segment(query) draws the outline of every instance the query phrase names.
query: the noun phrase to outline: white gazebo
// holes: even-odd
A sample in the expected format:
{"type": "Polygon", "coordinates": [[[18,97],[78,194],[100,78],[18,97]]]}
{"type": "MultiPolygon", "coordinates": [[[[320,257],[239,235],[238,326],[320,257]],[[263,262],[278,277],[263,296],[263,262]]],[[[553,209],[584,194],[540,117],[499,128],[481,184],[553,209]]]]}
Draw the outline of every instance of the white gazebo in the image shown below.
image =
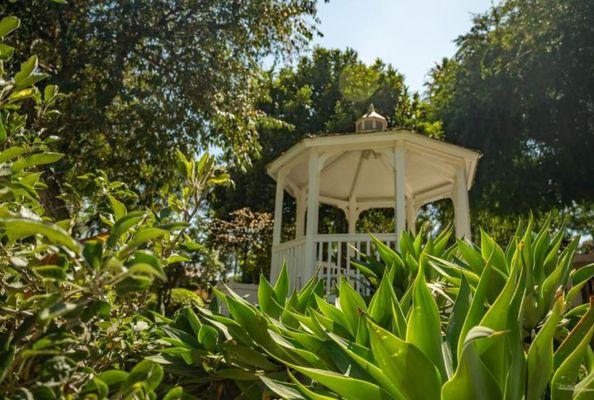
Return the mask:
{"type": "Polygon", "coordinates": [[[406,229],[414,232],[417,213],[420,207],[428,203],[447,198],[453,200],[456,237],[470,237],[470,227],[468,193],[472,184],[480,153],[403,129],[387,130],[386,119],[373,110],[371,105],[369,112],[356,122],[356,133],[331,135],[304,139],[268,165],[268,174],[277,182],[276,189],[271,272],[271,280],[275,281],[284,260],[287,266],[293,287],[299,288],[317,272],[327,282],[326,289],[330,290],[340,275],[346,275],[361,292],[367,291],[356,269],[351,267],[350,260],[355,253],[353,248],[370,255],[372,251],[369,234],[356,232],[356,224],[360,214],[366,210],[376,208],[395,208],[395,232],[373,233],[381,240],[391,246],[395,245],[401,232],[406,229]],[[344,234],[319,234],[318,229],[318,213],[320,202],[344,210],[348,224],[348,232],[344,234]],[[292,240],[281,243],[283,199],[285,191],[296,199],[296,237],[292,240]]]}

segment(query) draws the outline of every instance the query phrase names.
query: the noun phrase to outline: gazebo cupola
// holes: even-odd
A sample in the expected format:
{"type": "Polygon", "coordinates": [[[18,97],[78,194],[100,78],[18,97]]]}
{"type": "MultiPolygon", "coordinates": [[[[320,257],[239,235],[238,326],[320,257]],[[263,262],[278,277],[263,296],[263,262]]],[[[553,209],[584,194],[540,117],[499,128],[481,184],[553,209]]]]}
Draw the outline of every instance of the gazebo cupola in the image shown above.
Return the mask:
{"type": "Polygon", "coordinates": [[[330,290],[340,275],[346,276],[360,292],[367,290],[358,271],[351,267],[350,260],[355,254],[352,247],[369,254],[373,251],[368,232],[357,233],[357,220],[363,211],[376,208],[394,208],[395,232],[373,233],[376,237],[394,248],[401,232],[407,229],[414,232],[418,209],[426,204],[443,199],[449,199],[453,202],[456,236],[461,238],[470,237],[470,225],[468,195],[480,156],[477,152],[403,129],[387,129],[387,121],[370,106],[369,111],[356,122],[356,133],[305,138],[267,166],[268,173],[276,182],[276,190],[271,273],[272,282],[278,275],[282,262],[286,262],[294,286],[299,287],[318,272],[326,281],[326,289],[330,290]],[[344,212],[348,223],[348,231],[340,234],[320,234],[318,230],[319,207],[321,203],[339,208],[344,212]],[[284,192],[296,199],[296,237],[281,243],[284,192]]]}
{"type": "Polygon", "coordinates": [[[368,112],[361,117],[356,121],[356,132],[358,133],[380,131],[385,131],[387,128],[387,122],[386,118],[376,112],[373,104],[370,104],[368,112]]]}

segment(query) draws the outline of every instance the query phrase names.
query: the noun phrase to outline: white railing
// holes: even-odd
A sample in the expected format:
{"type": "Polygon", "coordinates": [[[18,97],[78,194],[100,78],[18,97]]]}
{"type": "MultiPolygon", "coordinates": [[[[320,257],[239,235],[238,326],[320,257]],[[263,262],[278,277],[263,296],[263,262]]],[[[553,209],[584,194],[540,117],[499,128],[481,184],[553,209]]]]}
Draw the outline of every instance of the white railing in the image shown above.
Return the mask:
{"type": "Polygon", "coordinates": [[[283,262],[286,264],[291,284],[291,291],[296,288],[300,289],[306,281],[303,276],[305,264],[305,237],[291,241],[285,242],[273,247],[272,254],[272,268],[278,268],[279,270],[283,262]]]}
{"type": "MultiPolygon", "coordinates": [[[[367,234],[320,234],[314,239],[315,263],[312,269],[307,269],[305,265],[305,237],[273,246],[273,265],[280,265],[284,259],[292,284],[292,288],[299,288],[312,277],[303,275],[306,270],[311,270],[317,271],[318,277],[324,281],[326,293],[331,293],[334,289],[341,276],[345,277],[360,294],[368,295],[372,292],[367,281],[361,274],[359,270],[351,264],[351,259],[359,260],[362,254],[378,256],[372,244],[371,237],[367,234]]],[[[378,239],[394,249],[396,241],[395,234],[374,234],[378,239]]]]}

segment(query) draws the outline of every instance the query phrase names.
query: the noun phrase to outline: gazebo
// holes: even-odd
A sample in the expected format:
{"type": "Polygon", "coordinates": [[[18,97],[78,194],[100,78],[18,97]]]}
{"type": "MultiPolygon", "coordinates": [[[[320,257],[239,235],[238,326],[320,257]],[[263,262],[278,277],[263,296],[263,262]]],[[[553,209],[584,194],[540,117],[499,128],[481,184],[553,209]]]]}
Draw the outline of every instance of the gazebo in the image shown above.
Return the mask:
{"type": "Polygon", "coordinates": [[[401,232],[407,229],[414,232],[418,209],[426,204],[443,199],[451,199],[454,207],[456,236],[461,238],[470,237],[470,227],[468,193],[472,185],[480,153],[404,129],[387,130],[387,121],[370,106],[370,110],[356,122],[356,132],[352,134],[338,134],[304,139],[268,165],[267,172],[276,182],[276,189],[271,270],[271,280],[275,282],[282,264],[286,263],[293,287],[299,288],[317,272],[326,282],[326,291],[330,290],[340,275],[347,276],[359,291],[366,292],[358,271],[349,263],[356,251],[372,255],[371,240],[367,232],[359,234],[356,230],[357,220],[363,211],[375,208],[394,208],[395,232],[373,233],[377,238],[394,247],[401,232]],[[320,234],[318,230],[319,208],[320,203],[334,206],[344,211],[348,224],[348,232],[343,234],[320,234]],[[285,191],[296,199],[295,239],[281,243],[283,200],[285,191]]]}

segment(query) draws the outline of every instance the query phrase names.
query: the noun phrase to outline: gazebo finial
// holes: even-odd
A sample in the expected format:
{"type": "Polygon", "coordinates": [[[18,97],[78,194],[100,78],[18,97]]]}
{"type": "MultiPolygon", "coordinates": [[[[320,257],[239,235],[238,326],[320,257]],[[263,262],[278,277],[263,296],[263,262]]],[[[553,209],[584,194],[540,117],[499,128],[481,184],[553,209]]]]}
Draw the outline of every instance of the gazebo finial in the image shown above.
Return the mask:
{"type": "Polygon", "coordinates": [[[386,118],[377,113],[375,110],[373,103],[370,103],[367,113],[357,120],[356,125],[356,132],[366,132],[383,131],[387,129],[387,122],[386,118]]]}

